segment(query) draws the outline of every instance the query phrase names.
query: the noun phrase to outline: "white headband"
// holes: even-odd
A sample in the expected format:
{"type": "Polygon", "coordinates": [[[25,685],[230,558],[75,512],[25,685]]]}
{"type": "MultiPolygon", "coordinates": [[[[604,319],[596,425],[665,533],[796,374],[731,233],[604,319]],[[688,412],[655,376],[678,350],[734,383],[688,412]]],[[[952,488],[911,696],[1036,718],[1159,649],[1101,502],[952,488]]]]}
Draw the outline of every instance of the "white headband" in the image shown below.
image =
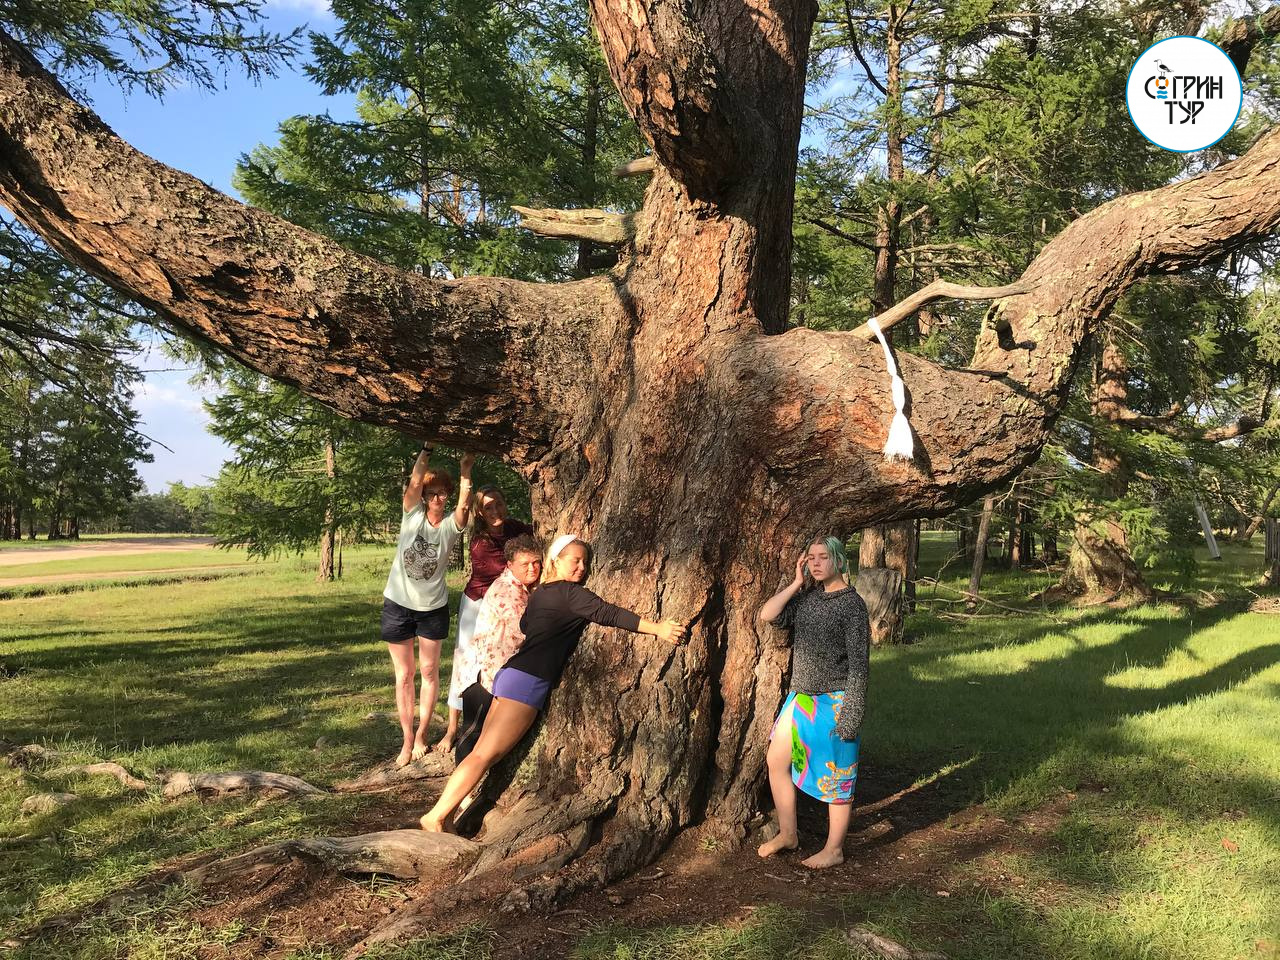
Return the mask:
{"type": "Polygon", "coordinates": [[[549,558],[554,561],[563,550],[568,545],[578,539],[577,535],[573,533],[558,536],[552,543],[549,550],[549,558]]]}

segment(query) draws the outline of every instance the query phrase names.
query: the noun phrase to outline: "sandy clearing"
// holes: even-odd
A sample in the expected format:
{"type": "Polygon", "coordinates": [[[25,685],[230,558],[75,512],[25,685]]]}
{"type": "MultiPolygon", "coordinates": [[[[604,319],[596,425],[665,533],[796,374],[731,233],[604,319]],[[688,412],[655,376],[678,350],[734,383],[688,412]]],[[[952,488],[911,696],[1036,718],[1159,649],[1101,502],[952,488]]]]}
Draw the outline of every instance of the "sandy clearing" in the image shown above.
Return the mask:
{"type": "Polygon", "coordinates": [[[140,570],[100,571],[54,574],[13,578],[0,578],[0,589],[25,585],[73,581],[83,581],[110,580],[130,578],[145,578],[155,575],[181,573],[214,572],[259,565],[252,562],[197,566],[174,567],[140,570]]]}
{"type": "Polygon", "coordinates": [[[0,548],[0,567],[58,561],[74,560],[105,556],[129,556],[157,552],[171,552],[206,548],[214,545],[214,537],[203,537],[160,538],[141,540],[124,539],[87,542],[73,542],[66,545],[58,544],[37,548],[0,548]]]}

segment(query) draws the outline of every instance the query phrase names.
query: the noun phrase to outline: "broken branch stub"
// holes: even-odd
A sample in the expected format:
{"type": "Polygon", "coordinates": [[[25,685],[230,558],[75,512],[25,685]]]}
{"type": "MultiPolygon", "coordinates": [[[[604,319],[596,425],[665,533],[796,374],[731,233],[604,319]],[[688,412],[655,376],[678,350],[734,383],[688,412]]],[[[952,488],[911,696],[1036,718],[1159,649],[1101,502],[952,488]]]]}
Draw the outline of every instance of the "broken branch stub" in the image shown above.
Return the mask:
{"type": "Polygon", "coordinates": [[[586,240],[607,245],[618,245],[629,242],[635,234],[634,214],[615,213],[598,209],[579,209],[575,210],[541,209],[513,205],[512,209],[522,216],[522,227],[542,236],[566,239],[586,240]]]}

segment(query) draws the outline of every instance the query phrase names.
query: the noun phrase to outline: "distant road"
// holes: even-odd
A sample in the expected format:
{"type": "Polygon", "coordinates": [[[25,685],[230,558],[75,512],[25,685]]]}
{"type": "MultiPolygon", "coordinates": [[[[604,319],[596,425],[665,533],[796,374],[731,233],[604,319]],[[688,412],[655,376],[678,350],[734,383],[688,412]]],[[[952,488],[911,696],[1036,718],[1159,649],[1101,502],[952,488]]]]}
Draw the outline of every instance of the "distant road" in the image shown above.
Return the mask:
{"type": "Polygon", "coordinates": [[[211,536],[191,536],[187,537],[172,537],[101,539],[89,541],[68,541],[64,543],[52,543],[35,548],[31,547],[0,548],[0,567],[38,563],[45,561],[63,561],[108,556],[131,556],[141,554],[199,549],[212,546],[215,539],[211,536]]]}

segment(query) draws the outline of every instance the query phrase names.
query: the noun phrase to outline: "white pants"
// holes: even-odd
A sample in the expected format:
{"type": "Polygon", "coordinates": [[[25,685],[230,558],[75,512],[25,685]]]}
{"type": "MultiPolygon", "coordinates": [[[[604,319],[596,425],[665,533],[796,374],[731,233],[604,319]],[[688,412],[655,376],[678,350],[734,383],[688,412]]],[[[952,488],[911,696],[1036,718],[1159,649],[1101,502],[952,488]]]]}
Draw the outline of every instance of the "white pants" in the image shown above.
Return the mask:
{"type": "Polygon", "coordinates": [[[452,709],[461,710],[463,705],[462,692],[476,680],[474,675],[468,679],[460,675],[466,664],[471,662],[471,646],[481,601],[472,600],[464,594],[460,597],[456,641],[452,659],[451,676],[448,693],[448,706],[452,709]]]}

